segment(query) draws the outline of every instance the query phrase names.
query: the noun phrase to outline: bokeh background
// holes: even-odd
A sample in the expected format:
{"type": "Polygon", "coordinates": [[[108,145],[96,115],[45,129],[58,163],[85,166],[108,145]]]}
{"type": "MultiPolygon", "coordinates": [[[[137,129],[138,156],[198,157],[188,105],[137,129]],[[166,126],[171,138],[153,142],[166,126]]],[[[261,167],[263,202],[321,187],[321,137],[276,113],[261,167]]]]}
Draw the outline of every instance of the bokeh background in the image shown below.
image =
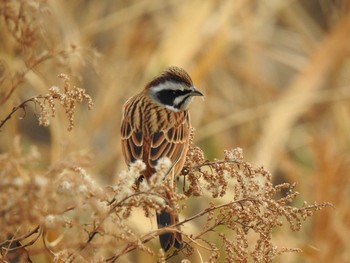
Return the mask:
{"type": "Polygon", "coordinates": [[[245,160],[256,166],[262,165],[271,171],[275,183],[296,182],[300,196],[299,200],[332,202],[335,206],[318,212],[304,224],[301,232],[293,233],[287,229],[275,233],[275,243],[281,247],[301,247],[304,253],[283,255],[275,262],[350,262],[350,66],[350,5],[348,0],[287,0],[187,1],[181,0],[105,1],[36,1],[3,1],[0,14],[0,120],[4,119],[15,105],[32,96],[46,94],[51,86],[63,86],[57,74],[67,73],[76,86],[84,88],[93,97],[94,109],[88,112],[86,104],[79,106],[75,115],[75,125],[72,131],[67,131],[68,123],[64,113],[57,106],[57,113],[48,127],[39,127],[37,119],[38,108],[29,106],[25,111],[19,111],[5,124],[0,133],[0,152],[11,151],[14,137],[19,134],[24,148],[36,144],[42,157],[42,166],[47,167],[69,156],[88,155],[84,164],[92,175],[103,185],[113,184],[116,174],[126,168],[121,155],[119,130],[123,102],[143,88],[146,83],[166,67],[172,65],[183,67],[190,73],[196,86],[205,94],[205,101],[197,99],[191,108],[192,122],[196,129],[195,144],[203,149],[208,159],[223,158],[223,149],[243,148],[245,160]],[[27,14],[28,34],[29,43],[20,43],[10,29],[14,27],[4,16],[7,5],[15,5],[20,16],[19,5],[24,2],[27,14]],[[49,55],[46,59],[34,65],[29,62],[42,55],[49,55]],[[22,73],[21,83],[15,82],[22,73]]]}

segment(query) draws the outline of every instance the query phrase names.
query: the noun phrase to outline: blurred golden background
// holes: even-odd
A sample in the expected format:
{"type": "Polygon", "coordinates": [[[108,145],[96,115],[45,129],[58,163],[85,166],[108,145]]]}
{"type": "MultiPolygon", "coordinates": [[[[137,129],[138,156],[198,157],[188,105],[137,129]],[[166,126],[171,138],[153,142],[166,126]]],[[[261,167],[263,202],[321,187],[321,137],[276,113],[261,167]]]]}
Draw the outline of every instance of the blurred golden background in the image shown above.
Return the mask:
{"type": "Polygon", "coordinates": [[[83,103],[76,110],[73,131],[67,131],[68,121],[61,109],[57,105],[56,118],[51,118],[49,127],[38,126],[37,115],[39,110],[33,106],[16,112],[0,130],[0,152],[11,151],[15,135],[20,135],[25,147],[36,144],[42,156],[42,166],[46,167],[65,158],[77,158],[76,154],[85,155],[84,164],[102,185],[113,184],[116,174],[126,168],[121,155],[119,130],[122,106],[125,100],[141,90],[147,82],[169,65],[181,66],[190,73],[195,84],[205,95],[205,100],[196,100],[191,108],[192,124],[196,128],[195,143],[203,149],[208,159],[222,158],[224,149],[243,147],[245,160],[257,166],[262,165],[272,171],[275,183],[296,182],[302,200],[332,202],[335,207],[323,210],[307,221],[300,233],[275,233],[276,244],[281,247],[300,247],[305,252],[288,254],[278,257],[275,262],[350,262],[350,65],[349,61],[350,41],[350,6],[347,0],[269,1],[244,0],[208,1],[159,0],[145,1],[82,1],[3,1],[0,6],[0,120],[4,119],[16,105],[32,96],[47,93],[51,86],[62,86],[62,82],[57,76],[61,73],[67,74],[76,86],[86,89],[93,99],[94,107],[90,112],[83,103]],[[21,22],[16,27],[15,18],[21,22]],[[16,39],[19,34],[26,37],[16,39]]]}

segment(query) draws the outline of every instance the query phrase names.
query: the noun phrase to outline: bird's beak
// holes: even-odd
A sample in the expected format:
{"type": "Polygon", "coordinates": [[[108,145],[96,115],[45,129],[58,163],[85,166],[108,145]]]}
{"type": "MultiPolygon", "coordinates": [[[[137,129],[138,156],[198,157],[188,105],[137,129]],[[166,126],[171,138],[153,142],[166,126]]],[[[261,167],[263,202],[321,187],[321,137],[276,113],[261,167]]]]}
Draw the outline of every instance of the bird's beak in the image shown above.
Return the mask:
{"type": "Polygon", "coordinates": [[[192,90],[190,94],[192,95],[190,96],[204,96],[196,87],[192,86],[192,90]]]}

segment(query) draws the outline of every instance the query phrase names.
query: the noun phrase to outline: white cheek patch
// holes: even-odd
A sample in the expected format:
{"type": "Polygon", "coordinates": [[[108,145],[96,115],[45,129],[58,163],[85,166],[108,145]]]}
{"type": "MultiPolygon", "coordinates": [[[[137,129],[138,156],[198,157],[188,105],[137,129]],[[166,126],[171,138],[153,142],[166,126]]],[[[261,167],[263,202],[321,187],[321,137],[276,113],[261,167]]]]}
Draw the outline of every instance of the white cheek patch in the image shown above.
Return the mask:
{"type": "Polygon", "coordinates": [[[174,104],[174,105],[178,105],[182,102],[186,95],[182,95],[184,96],[180,96],[176,98],[175,97],[174,104]]]}
{"type": "Polygon", "coordinates": [[[187,110],[190,104],[193,100],[193,97],[192,96],[184,95],[180,97],[179,97],[174,100],[174,105],[176,106],[180,106],[180,110],[187,110]]]}

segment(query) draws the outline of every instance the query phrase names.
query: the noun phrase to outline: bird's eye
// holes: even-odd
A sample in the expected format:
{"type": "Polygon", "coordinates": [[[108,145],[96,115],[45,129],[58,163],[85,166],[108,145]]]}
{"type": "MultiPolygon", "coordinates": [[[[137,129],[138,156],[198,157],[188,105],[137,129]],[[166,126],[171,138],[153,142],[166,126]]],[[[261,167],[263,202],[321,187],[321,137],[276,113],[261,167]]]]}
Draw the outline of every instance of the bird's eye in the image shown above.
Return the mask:
{"type": "Polygon", "coordinates": [[[174,91],[173,89],[172,94],[175,95],[176,93],[175,89],[174,91]]]}

